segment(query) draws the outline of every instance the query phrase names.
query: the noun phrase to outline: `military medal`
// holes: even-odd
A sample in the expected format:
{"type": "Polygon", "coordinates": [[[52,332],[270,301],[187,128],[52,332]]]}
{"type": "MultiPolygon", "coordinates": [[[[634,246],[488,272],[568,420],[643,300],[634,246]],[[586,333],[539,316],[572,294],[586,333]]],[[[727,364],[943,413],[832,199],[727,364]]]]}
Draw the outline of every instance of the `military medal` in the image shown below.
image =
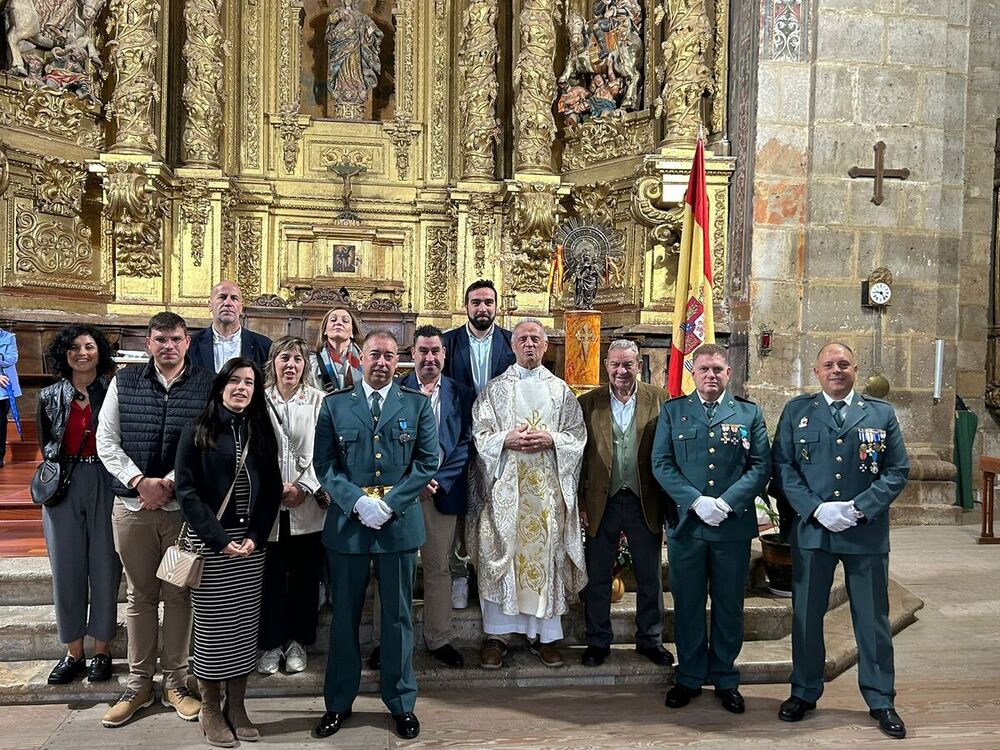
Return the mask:
{"type": "Polygon", "coordinates": [[[738,425],[738,429],[741,437],[742,446],[745,450],[749,450],[750,448],[749,436],[747,428],[743,425],[738,425]]]}

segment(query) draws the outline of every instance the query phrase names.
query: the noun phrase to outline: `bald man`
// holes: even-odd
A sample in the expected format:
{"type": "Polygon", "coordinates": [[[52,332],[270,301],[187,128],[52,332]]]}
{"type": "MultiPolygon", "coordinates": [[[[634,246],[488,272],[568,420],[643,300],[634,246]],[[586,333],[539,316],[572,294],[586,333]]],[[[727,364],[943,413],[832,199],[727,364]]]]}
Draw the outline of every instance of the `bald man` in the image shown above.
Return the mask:
{"type": "Polygon", "coordinates": [[[267,337],[243,328],[241,322],[244,308],[242,291],[236,283],[230,280],[222,280],[212,288],[209,306],[212,316],[212,325],[192,336],[189,354],[191,363],[217,373],[224,363],[235,356],[252,359],[264,370],[272,341],[267,337]]]}

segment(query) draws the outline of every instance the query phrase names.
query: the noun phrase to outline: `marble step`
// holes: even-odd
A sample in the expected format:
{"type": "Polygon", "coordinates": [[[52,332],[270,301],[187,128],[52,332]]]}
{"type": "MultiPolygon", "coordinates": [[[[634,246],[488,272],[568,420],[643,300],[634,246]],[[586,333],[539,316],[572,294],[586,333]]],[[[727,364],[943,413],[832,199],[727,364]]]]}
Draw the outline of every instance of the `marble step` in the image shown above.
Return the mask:
{"type": "MultiPolygon", "coordinates": [[[[53,604],[0,606],[0,661],[18,661],[61,657],[65,650],[58,638],[53,604]]],[[[771,595],[761,591],[745,598],[744,627],[746,641],[780,639],[791,631],[791,600],[771,595]]],[[[482,640],[480,608],[476,605],[460,610],[453,610],[451,643],[460,648],[477,648],[482,640]]],[[[615,643],[630,643],[634,640],[635,594],[626,593],[622,601],[612,605],[611,617],[615,643]]],[[[571,646],[586,643],[583,605],[575,602],[563,617],[564,643],[571,646]]],[[[315,652],[322,653],[327,650],[331,613],[328,605],[321,612],[315,652]]],[[[126,654],[125,604],[119,604],[118,613],[119,628],[112,645],[113,653],[119,655],[126,654]]],[[[367,650],[372,642],[371,601],[370,595],[363,616],[360,632],[362,646],[367,650]]],[[[668,591],[664,596],[664,640],[672,639],[674,617],[672,596],[668,591]]],[[[423,644],[423,601],[415,601],[414,606],[414,643],[423,644]]],[[[839,578],[829,598],[831,608],[839,607],[846,599],[846,589],[839,578]]]]}
{"type": "MultiPolygon", "coordinates": [[[[580,664],[582,645],[562,648],[566,666],[555,669],[547,668],[527,652],[523,641],[514,641],[506,667],[488,672],[478,667],[478,646],[461,648],[467,665],[464,669],[446,669],[420,648],[413,656],[418,685],[425,688],[463,689],[513,686],[562,688],[580,685],[650,685],[652,689],[664,691],[672,681],[672,669],[657,667],[636,653],[630,643],[613,646],[612,656],[600,667],[588,668],[580,664]]],[[[51,658],[0,662],[0,704],[96,702],[110,702],[117,698],[124,686],[126,670],[122,661],[116,661],[113,680],[93,685],[81,680],[65,686],[47,686],[46,678],[54,663],[51,658]]],[[[744,683],[786,683],[791,670],[791,638],[786,636],[774,641],[746,641],[738,661],[744,683]]],[[[322,693],[324,661],[322,654],[311,654],[307,671],[294,675],[252,676],[248,691],[251,697],[274,697],[290,695],[318,695],[322,693]]],[[[857,655],[848,607],[835,607],[828,612],[825,622],[826,644],[826,679],[832,679],[856,663],[857,655]]],[[[921,600],[897,583],[890,582],[890,614],[893,633],[898,632],[916,620],[915,613],[924,605],[921,600]]],[[[377,673],[363,668],[360,691],[372,693],[379,690],[377,673]]],[[[676,653],[675,647],[667,642],[666,647],[676,653]]]]}
{"type": "MultiPolygon", "coordinates": [[[[53,604],[53,598],[51,568],[47,557],[14,557],[0,559],[0,606],[13,605],[32,605],[53,604]]],[[[751,562],[747,586],[748,593],[765,585],[765,577],[760,552],[759,542],[754,540],[751,552],[751,562]]],[[[669,564],[665,549],[661,569],[661,575],[665,591],[669,589],[669,564]]],[[[633,570],[623,572],[622,577],[628,591],[635,591],[636,585],[633,570]]],[[[418,557],[418,570],[415,598],[422,598],[422,569],[418,557]]],[[[123,575],[119,596],[119,602],[125,602],[125,583],[123,575]]]]}

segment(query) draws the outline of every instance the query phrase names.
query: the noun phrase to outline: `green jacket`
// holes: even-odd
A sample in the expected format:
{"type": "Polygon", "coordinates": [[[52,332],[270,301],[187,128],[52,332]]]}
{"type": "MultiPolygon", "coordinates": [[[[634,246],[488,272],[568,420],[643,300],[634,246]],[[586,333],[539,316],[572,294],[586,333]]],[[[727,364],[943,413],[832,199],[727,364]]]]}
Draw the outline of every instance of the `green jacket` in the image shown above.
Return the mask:
{"type": "Polygon", "coordinates": [[[755,500],[767,485],[770,475],[770,451],[763,414],[757,405],[745,399],[724,394],[710,423],[697,392],[666,401],[660,411],[653,448],[652,462],[654,476],[677,506],[679,521],[668,533],[674,538],[692,537],[712,541],[734,541],[757,537],[755,500]],[[690,507],[700,495],[723,498],[733,510],[732,514],[717,527],[710,527],[690,507]]]}
{"type": "Polygon", "coordinates": [[[826,400],[821,393],[798,396],[787,403],[782,413],[775,436],[773,456],[775,481],[771,489],[780,500],[791,506],[795,515],[789,538],[802,549],[818,549],[847,554],[886,553],[889,549],[889,507],[906,485],[909,469],[907,453],[893,407],[885,401],[856,393],[845,417],[844,425],[838,428],[826,400]],[[830,532],[812,517],[817,506],[824,501],[845,501],[852,500],[865,517],[856,526],[839,533],[830,532]],[[878,450],[866,450],[874,444],[878,450]],[[860,457],[864,446],[867,455],[860,457]]]}
{"type": "Polygon", "coordinates": [[[387,553],[416,549],[425,542],[425,532],[419,494],[437,471],[439,454],[436,423],[429,397],[393,382],[383,405],[378,426],[374,426],[361,382],[353,388],[334,392],[324,399],[317,426],[314,454],[314,467],[319,480],[333,501],[328,512],[323,533],[324,545],[334,551],[344,553],[387,553]],[[361,523],[354,510],[357,499],[365,493],[362,487],[392,486],[384,498],[395,514],[380,530],[374,530],[361,523]]]}

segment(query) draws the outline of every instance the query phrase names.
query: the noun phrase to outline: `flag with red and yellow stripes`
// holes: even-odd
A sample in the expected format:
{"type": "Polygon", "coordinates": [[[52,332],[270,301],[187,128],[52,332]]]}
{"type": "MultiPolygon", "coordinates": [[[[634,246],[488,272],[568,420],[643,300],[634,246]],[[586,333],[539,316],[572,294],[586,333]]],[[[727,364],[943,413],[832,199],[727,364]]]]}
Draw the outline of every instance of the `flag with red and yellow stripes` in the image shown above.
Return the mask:
{"type": "Polygon", "coordinates": [[[668,377],[668,389],[672,397],[688,394],[695,390],[691,354],[702,344],[715,342],[713,311],[712,275],[708,204],[704,162],[704,140],[698,139],[685,199],[685,208],[677,275],[672,340],[668,377]]]}

